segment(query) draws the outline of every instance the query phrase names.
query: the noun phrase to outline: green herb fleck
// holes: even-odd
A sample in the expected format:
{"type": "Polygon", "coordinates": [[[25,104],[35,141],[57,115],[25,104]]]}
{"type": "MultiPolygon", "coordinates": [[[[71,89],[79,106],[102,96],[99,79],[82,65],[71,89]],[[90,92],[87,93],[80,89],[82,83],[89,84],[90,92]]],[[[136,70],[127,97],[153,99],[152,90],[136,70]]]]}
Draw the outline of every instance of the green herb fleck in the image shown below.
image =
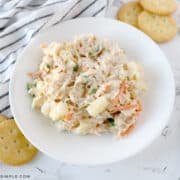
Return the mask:
{"type": "Polygon", "coordinates": [[[91,51],[87,54],[90,56],[93,56],[93,53],[91,51]]]}
{"type": "Polygon", "coordinates": [[[79,67],[79,65],[77,64],[73,67],[73,71],[76,72],[78,71],[79,67]]]}
{"type": "Polygon", "coordinates": [[[95,94],[97,91],[96,87],[95,89],[94,87],[91,91],[91,94],[95,94]]]}
{"type": "Polygon", "coordinates": [[[47,64],[46,67],[49,69],[51,69],[51,65],[47,64]]]}
{"type": "Polygon", "coordinates": [[[37,86],[37,82],[33,82],[35,83],[27,83],[26,87],[27,91],[28,91],[32,88],[37,86]]]}
{"type": "Polygon", "coordinates": [[[33,85],[35,88],[37,86],[37,82],[34,82],[33,85]]]}
{"type": "Polygon", "coordinates": [[[115,126],[115,122],[113,118],[107,118],[108,122],[113,126],[115,126]]]}
{"type": "Polygon", "coordinates": [[[35,96],[35,94],[32,94],[33,99],[35,96]]]}
{"type": "Polygon", "coordinates": [[[26,88],[28,92],[33,86],[33,84],[29,83],[27,83],[26,88]]]}

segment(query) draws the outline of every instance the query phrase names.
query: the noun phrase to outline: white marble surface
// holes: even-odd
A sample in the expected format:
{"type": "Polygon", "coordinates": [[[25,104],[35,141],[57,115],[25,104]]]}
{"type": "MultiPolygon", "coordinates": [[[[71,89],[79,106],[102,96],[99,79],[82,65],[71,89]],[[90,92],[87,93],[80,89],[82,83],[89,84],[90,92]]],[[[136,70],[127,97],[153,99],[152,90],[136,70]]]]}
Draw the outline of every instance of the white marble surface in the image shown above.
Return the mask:
{"type": "MultiPolygon", "coordinates": [[[[173,113],[172,114],[169,123],[163,131],[160,137],[157,138],[154,143],[150,145],[147,149],[133,157],[129,159],[109,165],[102,166],[96,167],[85,167],[75,166],[68,164],[63,163],[52,159],[41,153],[30,163],[26,165],[19,167],[11,167],[0,164],[0,179],[15,179],[22,180],[20,179],[37,180],[96,180],[94,179],[103,180],[121,180],[119,179],[128,180],[132,179],[135,180],[180,180],[180,112],[180,30],[177,36],[171,41],[160,46],[168,58],[173,70],[176,83],[176,100],[173,113]],[[9,178],[6,178],[8,174],[9,178]]],[[[118,3],[115,3],[108,14],[113,19],[117,9],[118,3]]],[[[177,20],[178,18],[180,26],[180,9],[175,15],[177,20]]]]}

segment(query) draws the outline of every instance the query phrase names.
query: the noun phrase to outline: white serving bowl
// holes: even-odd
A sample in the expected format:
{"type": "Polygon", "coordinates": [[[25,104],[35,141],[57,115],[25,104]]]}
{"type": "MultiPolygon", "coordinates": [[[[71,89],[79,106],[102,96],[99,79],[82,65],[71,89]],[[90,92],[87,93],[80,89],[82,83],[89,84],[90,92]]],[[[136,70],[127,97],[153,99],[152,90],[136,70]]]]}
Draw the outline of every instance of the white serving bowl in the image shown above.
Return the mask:
{"type": "Polygon", "coordinates": [[[109,163],[121,160],[130,157],[148,146],[160,133],[165,126],[172,110],[175,96],[174,89],[174,81],[171,69],[166,58],[158,46],[148,37],[143,33],[131,26],[115,20],[100,18],[80,18],[82,19],[69,20],[38,34],[25,49],[23,53],[18,58],[10,84],[10,105],[17,124],[28,140],[44,153],[54,158],[68,163],[86,165],[96,165],[109,163]],[[41,61],[42,53],[39,47],[42,43],[47,44],[53,41],[58,41],[71,40],[74,36],[83,33],[93,33],[98,36],[107,38],[119,42],[120,47],[124,49],[128,57],[141,63],[144,68],[145,79],[148,85],[148,90],[145,95],[143,101],[144,110],[141,115],[139,122],[132,132],[128,137],[121,139],[115,139],[112,135],[92,136],[94,135],[80,136],[72,134],[58,132],[56,128],[52,125],[51,121],[47,119],[37,110],[32,110],[31,105],[32,101],[31,97],[27,94],[26,85],[30,80],[27,73],[36,71],[41,61]]]}

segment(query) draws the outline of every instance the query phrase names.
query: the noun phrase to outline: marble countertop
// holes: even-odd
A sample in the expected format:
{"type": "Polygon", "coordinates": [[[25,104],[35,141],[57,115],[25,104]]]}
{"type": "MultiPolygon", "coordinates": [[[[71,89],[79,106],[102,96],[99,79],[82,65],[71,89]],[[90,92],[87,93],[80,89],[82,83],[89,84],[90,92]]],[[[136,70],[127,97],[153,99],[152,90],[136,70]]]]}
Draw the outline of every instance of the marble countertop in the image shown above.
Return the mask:
{"type": "MultiPolygon", "coordinates": [[[[46,180],[90,180],[94,179],[103,180],[120,180],[118,179],[129,180],[131,179],[136,180],[180,180],[180,169],[179,171],[180,163],[180,29],[177,35],[172,41],[160,45],[160,47],[168,58],[170,63],[173,70],[174,75],[176,83],[176,98],[173,112],[170,119],[169,123],[164,129],[161,134],[149,147],[132,158],[108,165],[95,167],[81,167],[63,163],[52,159],[41,153],[30,163],[26,165],[19,167],[11,167],[0,164],[0,180],[11,179],[46,180]]],[[[118,8],[119,4],[115,2],[112,7],[109,11],[108,16],[113,19],[118,8]]],[[[180,10],[174,15],[177,20],[179,19],[179,28],[180,26],[180,10]]]]}

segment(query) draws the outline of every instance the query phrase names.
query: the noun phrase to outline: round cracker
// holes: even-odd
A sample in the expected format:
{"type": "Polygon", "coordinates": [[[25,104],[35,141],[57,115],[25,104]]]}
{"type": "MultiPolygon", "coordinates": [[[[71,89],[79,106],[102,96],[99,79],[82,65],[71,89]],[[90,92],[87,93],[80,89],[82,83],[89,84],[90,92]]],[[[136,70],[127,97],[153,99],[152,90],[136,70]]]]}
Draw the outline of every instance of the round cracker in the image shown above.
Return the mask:
{"type": "Polygon", "coordinates": [[[177,3],[176,0],[140,0],[140,4],[141,4],[143,8],[153,13],[160,15],[168,15],[176,11],[177,7],[177,3]]]}
{"type": "Polygon", "coordinates": [[[132,25],[136,27],[137,27],[138,23],[138,17],[139,15],[143,10],[139,3],[137,2],[131,2],[127,3],[121,6],[117,14],[117,19],[121,20],[122,21],[132,25]]]}
{"type": "Polygon", "coordinates": [[[154,41],[159,42],[163,42],[167,41],[171,39],[176,35],[177,31],[177,27],[176,23],[172,17],[170,16],[161,16],[153,14],[145,11],[141,13],[138,18],[138,25],[141,30],[151,37],[154,41]]]}
{"type": "Polygon", "coordinates": [[[0,123],[6,121],[8,119],[6,117],[0,114],[0,123]]]}
{"type": "Polygon", "coordinates": [[[10,121],[5,121],[1,123],[0,124],[0,161],[6,164],[11,165],[20,165],[25,163],[28,162],[34,158],[37,152],[37,149],[28,142],[24,136],[20,131],[15,123],[15,121],[13,120],[8,120],[10,121]]]}

